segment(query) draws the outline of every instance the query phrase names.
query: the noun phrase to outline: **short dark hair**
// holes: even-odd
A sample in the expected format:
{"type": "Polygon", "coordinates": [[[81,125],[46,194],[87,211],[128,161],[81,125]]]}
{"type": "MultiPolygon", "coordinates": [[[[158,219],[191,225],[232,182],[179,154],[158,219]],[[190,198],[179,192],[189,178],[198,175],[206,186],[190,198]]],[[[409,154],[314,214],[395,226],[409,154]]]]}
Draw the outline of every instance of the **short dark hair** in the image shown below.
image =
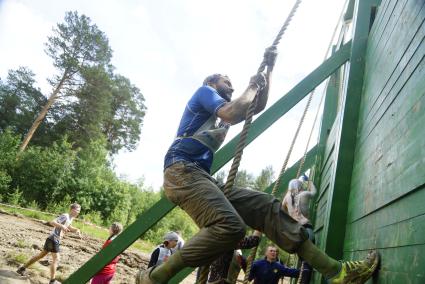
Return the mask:
{"type": "Polygon", "coordinates": [[[214,84],[218,82],[220,78],[228,78],[228,76],[227,75],[223,75],[218,73],[210,75],[204,79],[203,84],[205,86],[209,84],[214,84]]]}
{"type": "Polygon", "coordinates": [[[111,229],[114,235],[118,235],[122,230],[123,228],[122,224],[118,223],[119,222],[114,222],[113,224],[112,222],[111,229]]]}

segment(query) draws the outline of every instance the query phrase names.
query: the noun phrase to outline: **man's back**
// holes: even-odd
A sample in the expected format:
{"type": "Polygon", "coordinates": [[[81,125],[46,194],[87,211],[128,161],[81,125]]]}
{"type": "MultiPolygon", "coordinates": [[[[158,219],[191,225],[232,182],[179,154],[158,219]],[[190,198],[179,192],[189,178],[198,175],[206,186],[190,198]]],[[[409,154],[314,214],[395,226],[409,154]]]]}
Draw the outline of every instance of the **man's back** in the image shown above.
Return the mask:
{"type": "Polygon", "coordinates": [[[208,86],[202,86],[194,94],[186,106],[180,122],[176,137],[166,154],[164,167],[166,168],[178,161],[185,161],[195,163],[208,172],[212,163],[213,158],[213,154],[220,146],[223,142],[228,129],[230,125],[217,120],[216,111],[227,102],[212,88],[208,86]]]}

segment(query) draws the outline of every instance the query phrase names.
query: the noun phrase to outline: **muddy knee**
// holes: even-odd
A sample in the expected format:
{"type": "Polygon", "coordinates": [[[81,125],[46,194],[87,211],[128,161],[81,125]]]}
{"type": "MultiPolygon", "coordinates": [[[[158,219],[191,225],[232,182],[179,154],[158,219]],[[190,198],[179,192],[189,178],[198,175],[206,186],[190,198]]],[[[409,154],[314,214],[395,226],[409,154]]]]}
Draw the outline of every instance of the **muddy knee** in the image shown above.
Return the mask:
{"type": "Polygon", "coordinates": [[[240,241],[241,239],[245,237],[246,231],[246,225],[242,222],[235,222],[231,224],[224,224],[221,226],[217,226],[217,229],[218,237],[226,240],[230,243],[236,243],[240,241]]]}

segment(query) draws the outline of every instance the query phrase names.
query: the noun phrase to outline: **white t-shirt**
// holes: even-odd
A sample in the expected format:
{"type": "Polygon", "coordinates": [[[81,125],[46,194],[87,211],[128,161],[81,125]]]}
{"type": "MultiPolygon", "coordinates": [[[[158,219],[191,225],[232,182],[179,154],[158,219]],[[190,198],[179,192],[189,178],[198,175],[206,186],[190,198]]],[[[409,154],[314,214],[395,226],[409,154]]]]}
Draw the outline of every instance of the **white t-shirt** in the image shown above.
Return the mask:
{"type": "Polygon", "coordinates": [[[158,265],[162,264],[162,263],[167,261],[169,257],[173,254],[172,250],[168,248],[163,245],[161,245],[157,248],[159,248],[159,254],[158,259],[156,265],[158,265]]]}
{"type": "MultiPolygon", "coordinates": [[[[55,221],[55,222],[63,225],[67,228],[70,224],[71,225],[73,218],[68,215],[70,214],[64,213],[56,218],[55,221]]],[[[55,227],[54,228],[49,236],[49,238],[55,241],[59,241],[63,236],[63,232],[61,228],[55,227]]]]}
{"type": "Polygon", "coordinates": [[[283,200],[283,204],[287,209],[288,214],[294,219],[303,225],[310,224],[309,217],[310,219],[309,212],[309,207],[310,201],[314,196],[318,192],[314,184],[310,183],[310,190],[303,190],[297,193],[296,192],[292,198],[291,194],[291,190],[288,190],[283,200]]]}

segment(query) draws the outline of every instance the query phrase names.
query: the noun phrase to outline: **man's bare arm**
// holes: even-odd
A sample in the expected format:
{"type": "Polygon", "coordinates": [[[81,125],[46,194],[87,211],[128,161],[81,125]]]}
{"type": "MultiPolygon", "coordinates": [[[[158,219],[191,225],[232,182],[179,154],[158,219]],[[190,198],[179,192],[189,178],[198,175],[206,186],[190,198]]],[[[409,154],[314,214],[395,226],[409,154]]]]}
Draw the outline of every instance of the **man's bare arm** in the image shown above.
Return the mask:
{"type": "Polygon", "coordinates": [[[61,229],[65,231],[68,231],[68,228],[62,224],[61,224],[57,222],[55,221],[57,220],[53,220],[48,223],[54,227],[61,229]]]}
{"type": "Polygon", "coordinates": [[[73,232],[77,232],[77,234],[80,230],[77,228],[70,225],[68,227],[69,231],[73,232]]]}
{"type": "Polygon", "coordinates": [[[277,51],[275,46],[272,46],[268,48],[264,54],[264,61],[266,62],[267,70],[267,74],[261,73],[256,75],[251,78],[249,86],[240,97],[231,102],[227,103],[217,111],[217,115],[225,121],[232,124],[236,124],[242,121],[246,118],[246,114],[250,104],[258,93],[258,97],[256,107],[254,111],[254,115],[264,110],[267,103],[269,93],[272,69],[273,70],[277,55],[277,51]]]}
{"type": "Polygon", "coordinates": [[[231,124],[236,124],[244,120],[248,109],[250,104],[253,100],[259,89],[259,85],[254,84],[250,84],[248,87],[240,97],[226,104],[220,108],[217,112],[217,116],[221,118],[222,120],[231,124]]]}

